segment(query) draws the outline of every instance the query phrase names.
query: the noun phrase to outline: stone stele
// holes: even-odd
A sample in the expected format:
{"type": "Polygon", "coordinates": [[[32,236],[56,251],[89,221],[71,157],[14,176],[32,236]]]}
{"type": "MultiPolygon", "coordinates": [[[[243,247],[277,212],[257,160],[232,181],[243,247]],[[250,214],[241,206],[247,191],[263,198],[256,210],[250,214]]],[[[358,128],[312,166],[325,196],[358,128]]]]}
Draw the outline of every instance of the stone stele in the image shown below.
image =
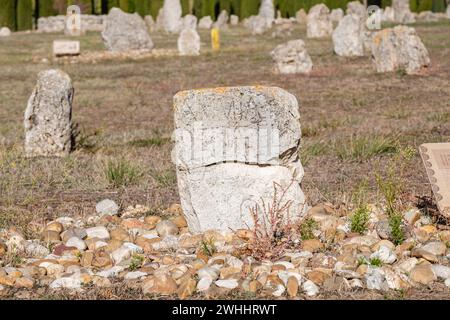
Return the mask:
{"type": "Polygon", "coordinates": [[[72,146],[71,131],[71,118],[72,104],[74,91],[70,77],[65,72],[55,69],[39,72],[37,83],[29,99],[24,118],[25,134],[25,152],[27,156],[66,156],[70,151],[72,146]]]}
{"type": "Polygon", "coordinates": [[[175,121],[175,146],[171,155],[176,167],[181,204],[190,230],[195,233],[211,230],[230,231],[254,226],[254,220],[250,212],[250,208],[258,207],[258,221],[267,226],[267,217],[262,208],[264,202],[266,206],[272,204],[276,187],[280,203],[292,201],[288,211],[283,214],[283,219],[296,220],[305,213],[305,198],[300,186],[304,172],[298,156],[301,135],[299,107],[296,97],[281,89],[274,87],[229,87],[178,92],[174,97],[175,121]]]}

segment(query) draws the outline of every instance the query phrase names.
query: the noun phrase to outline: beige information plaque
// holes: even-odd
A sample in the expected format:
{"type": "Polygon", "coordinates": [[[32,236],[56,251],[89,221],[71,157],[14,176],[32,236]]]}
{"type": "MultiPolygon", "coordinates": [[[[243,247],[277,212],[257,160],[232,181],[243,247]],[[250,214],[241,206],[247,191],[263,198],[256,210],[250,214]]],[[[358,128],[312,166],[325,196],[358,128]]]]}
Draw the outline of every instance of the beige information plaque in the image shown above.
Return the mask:
{"type": "Polygon", "coordinates": [[[440,211],[445,217],[450,218],[450,143],[428,143],[420,146],[420,153],[425,166],[428,177],[440,211]]]}

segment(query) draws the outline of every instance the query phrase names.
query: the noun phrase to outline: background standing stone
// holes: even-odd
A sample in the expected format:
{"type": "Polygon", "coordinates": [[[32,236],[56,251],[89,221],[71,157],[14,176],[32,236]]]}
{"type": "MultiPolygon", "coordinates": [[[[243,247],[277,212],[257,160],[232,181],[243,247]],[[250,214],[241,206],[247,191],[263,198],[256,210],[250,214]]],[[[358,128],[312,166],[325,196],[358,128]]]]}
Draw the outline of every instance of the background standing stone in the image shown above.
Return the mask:
{"type": "Polygon", "coordinates": [[[210,16],[204,16],[206,17],[202,17],[199,21],[198,28],[201,29],[211,29],[213,22],[210,16]]]}
{"type": "Polygon", "coordinates": [[[105,29],[102,33],[102,37],[105,45],[108,50],[113,51],[145,50],[151,50],[153,47],[153,43],[148,32],[146,23],[144,21],[137,13],[131,14],[125,13],[121,10],[117,8],[110,9],[110,12],[106,19],[105,29]]]}
{"type": "Polygon", "coordinates": [[[289,217],[294,220],[304,213],[305,199],[300,185],[303,175],[303,169],[298,157],[298,150],[301,134],[297,98],[281,89],[272,87],[230,87],[179,92],[174,98],[176,140],[173,157],[177,170],[178,185],[183,212],[187,221],[190,231],[195,233],[212,229],[227,231],[250,227],[254,224],[249,209],[257,205],[261,205],[261,196],[267,204],[271,202],[273,195],[273,183],[277,182],[287,189],[286,200],[293,200],[289,217]],[[270,132],[278,133],[278,142],[273,141],[270,132]],[[266,149],[269,141],[275,142],[270,149],[266,149]],[[260,143],[254,141],[259,135],[260,143]],[[225,148],[221,153],[220,144],[225,148]]]}
{"type": "Polygon", "coordinates": [[[278,46],[271,52],[272,57],[275,62],[277,72],[284,74],[309,73],[312,69],[313,65],[310,57],[306,50],[304,41],[299,39],[300,40],[293,40],[286,43],[278,46]]]}
{"type": "Polygon", "coordinates": [[[11,32],[9,28],[7,27],[4,27],[0,28],[0,37],[7,37],[11,35],[11,32]]]}
{"type": "Polygon", "coordinates": [[[259,16],[260,16],[271,19],[275,19],[275,11],[274,7],[273,0],[262,0],[261,5],[259,9],[259,16]]]}
{"type": "Polygon", "coordinates": [[[392,0],[392,7],[394,11],[394,16],[395,22],[400,23],[411,23],[415,22],[415,20],[414,16],[411,11],[410,8],[409,0],[392,0]]]}
{"type": "Polygon", "coordinates": [[[329,14],[330,12],[327,6],[323,4],[319,4],[312,7],[309,12],[307,18],[307,38],[318,38],[330,36],[332,34],[333,28],[332,22],[329,14]]]}
{"type": "Polygon", "coordinates": [[[165,31],[171,33],[177,33],[181,31],[182,25],[182,18],[181,20],[182,12],[182,8],[179,0],[164,0],[163,13],[164,18],[163,22],[165,31]]]}
{"type": "Polygon", "coordinates": [[[196,29],[190,28],[186,28],[188,29],[185,29],[181,32],[177,42],[178,48],[180,55],[188,55],[192,56],[201,54],[200,53],[200,44],[201,46],[200,37],[198,33],[197,33],[196,29]]]}
{"type": "Polygon", "coordinates": [[[337,22],[341,21],[344,16],[344,13],[342,9],[340,8],[335,9],[331,10],[330,17],[330,18],[333,22],[337,22]]]}
{"type": "Polygon", "coordinates": [[[25,153],[29,156],[63,156],[68,155],[72,147],[71,133],[71,123],[72,104],[74,91],[70,77],[65,73],[60,70],[55,69],[39,72],[37,83],[29,99],[25,114],[24,124],[25,128],[25,153]]]}
{"type": "Polygon", "coordinates": [[[337,55],[342,56],[364,56],[364,49],[362,35],[363,28],[361,22],[360,17],[354,14],[350,14],[345,16],[339,23],[335,30],[333,31],[332,38],[334,46],[334,51],[337,55]]]}
{"type": "Polygon", "coordinates": [[[421,40],[416,33],[414,28],[403,26],[396,26],[396,27],[383,30],[376,33],[373,38],[372,43],[372,55],[375,67],[378,72],[389,72],[402,69],[406,71],[407,74],[413,74],[419,72],[422,68],[430,65],[430,59],[427,50],[421,40]]]}

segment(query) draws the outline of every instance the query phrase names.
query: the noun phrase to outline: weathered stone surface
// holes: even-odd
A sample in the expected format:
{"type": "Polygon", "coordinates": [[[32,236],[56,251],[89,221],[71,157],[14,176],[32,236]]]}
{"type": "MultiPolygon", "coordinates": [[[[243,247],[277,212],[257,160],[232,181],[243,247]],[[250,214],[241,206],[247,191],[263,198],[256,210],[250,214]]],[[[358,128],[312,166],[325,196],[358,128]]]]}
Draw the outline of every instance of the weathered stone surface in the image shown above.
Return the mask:
{"type": "Polygon", "coordinates": [[[307,20],[307,15],[304,9],[303,8],[298,11],[297,10],[296,17],[295,16],[297,23],[302,24],[306,24],[307,20]]]}
{"type": "Polygon", "coordinates": [[[72,120],[72,104],[74,91],[70,77],[65,73],[56,69],[39,72],[37,83],[29,99],[25,114],[25,153],[29,156],[64,156],[68,154],[72,147],[71,133],[72,120]]]}
{"type": "Polygon", "coordinates": [[[246,19],[245,18],[244,26],[249,29],[250,29],[253,35],[257,35],[262,34],[271,28],[273,23],[273,19],[267,18],[260,16],[252,16],[246,19]]]}
{"type": "Polygon", "coordinates": [[[300,128],[298,104],[294,96],[279,88],[265,87],[230,87],[179,92],[174,98],[175,116],[175,135],[176,141],[172,156],[177,168],[178,184],[183,211],[190,230],[195,233],[212,229],[225,231],[243,229],[254,224],[249,211],[263,199],[267,204],[271,201],[275,182],[288,189],[285,200],[293,200],[289,218],[295,219],[302,215],[305,208],[305,199],[299,184],[303,176],[303,169],[299,160],[297,150],[300,140],[300,128]],[[273,143],[273,138],[279,142],[273,143]]]}
{"type": "Polygon", "coordinates": [[[198,27],[200,29],[211,29],[213,22],[210,16],[207,16],[203,17],[199,20],[198,27]]]}
{"type": "Polygon", "coordinates": [[[311,58],[306,50],[304,41],[299,39],[290,41],[284,44],[279,45],[270,53],[275,63],[275,67],[277,72],[284,74],[304,73],[308,73],[312,70],[313,64],[311,58]]]}
{"type": "Polygon", "coordinates": [[[382,21],[387,22],[394,22],[395,20],[395,13],[393,8],[388,6],[384,8],[382,16],[382,21]]]}
{"type": "Polygon", "coordinates": [[[186,28],[188,29],[185,29],[181,32],[177,42],[179,54],[185,56],[185,55],[189,56],[193,56],[201,54],[200,53],[200,47],[201,43],[200,41],[200,37],[196,30],[197,29],[190,28],[186,28]]]}
{"type": "Polygon", "coordinates": [[[377,72],[389,72],[397,70],[405,70],[407,74],[411,74],[418,73],[422,68],[430,65],[430,59],[427,50],[421,40],[416,33],[414,28],[403,26],[395,26],[397,27],[385,29],[376,33],[373,38],[372,43],[372,56],[377,72]]]}
{"type": "Polygon", "coordinates": [[[153,32],[157,30],[156,24],[152,16],[150,15],[148,15],[144,17],[144,21],[146,24],[149,31],[149,32],[153,32]]]}
{"type": "Polygon", "coordinates": [[[410,7],[409,0],[392,0],[392,7],[394,11],[394,18],[395,22],[400,23],[411,23],[415,22],[415,18],[410,9],[410,7]]]}
{"type": "Polygon", "coordinates": [[[346,15],[353,14],[357,16],[363,21],[366,19],[367,15],[367,10],[366,8],[361,2],[357,1],[352,1],[348,3],[347,4],[346,15]]]}
{"type": "Polygon", "coordinates": [[[262,0],[259,10],[258,16],[259,14],[259,16],[271,19],[275,19],[275,11],[274,7],[273,0],[262,0]]]}
{"type": "Polygon", "coordinates": [[[336,22],[338,22],[342,20],[344,16],[344,11],[340,8],[336,8],[338,9],[332,9],[330,15],[330,17],[331,21],[336,22]]]}
{"type": "Polygon", "coordinates": [[[213,25],[213,27],[220,29],[226,28],[229,18],[228,12],[226,10],[222,10],[218,17],[216,22],[213,25]]]}
{"type": "Polygon", "coordinates": [[[0,37],[9,37],[11,34],[11,32],[9,28],[7,27],[4,27],[0,28],[0,37]]]}
{"type": "Polygon", "coordinates": [[[163,12],[164,18],[163,23],[165,31],[171,33],[176,33],[180,32],[182,27],[182,23],[183,23],[181,18],[182,14],[182,9],[181,5],[180,0],[164,0],[163,12]]]}
{"type": "Polygon", "coordinates": [[[437,278],[435,274],[432,269],[431,265],[429,264],[422,263],[422,264],[416,266],[411,270],[410,277],[412,281],[425,285],[427,285],[433,281],[437,280],[437,278]]]}
{"type": "Polygon", "coordinates": [[[117,8],[112,8],[107,16],[104,29],[102,33],[102,38],[107,50],[119,52],[133,50],[151,50],[153,47],[153,43],[148,32],[146,24],[142,18],[136,13],[132,14],[126,13],[117,8]]]}
{"type": "Polygon", "coordinates": [[[235,26],[237,26],[239,23],[239,17],[236,15],[231,15],[230,18],[230,25],[235,26]]]}
{"type": "Polygon", "coordinates": [[[344,17],[339,23],[335,30],[333,31],[332,38],[334,46],[334,51],[337,55],[342,56],[364,56],[364,49],[362,35],[362,25],[358,16],[353,14],[349,14],[344,17]]]}
{"type": "Polygon", "coordinates": [[[198,21],[197,17],[191,14],[187,14],[189,15],[184,16],[182,20],[182,29],[196,29],[197,27],[197,21],[198,21]]]}
{"type": "Polygon", "coordinates": [[[446,11],[446,15],[447,19],[450,19],[450,5],[448,5],[446,11]]]}
{"type": "Polygon", "coordinates": [[[326,37],[331,35],[333,31],[333,27],[332,22],[330,18],[330,12],[328,8],[325,4],[317,4],[310,9],[308,13],[307,20],[307,38],[317,38],[326,37]]]}
{"type": "Polygon", "coordinates": [[[96,211],[99,215],[103,216],[104,215],[108,215],[113,216],[118,214],[119,210],[119,206],[112,200],[108,199],[104,199],[96,204],[96,211]]]}

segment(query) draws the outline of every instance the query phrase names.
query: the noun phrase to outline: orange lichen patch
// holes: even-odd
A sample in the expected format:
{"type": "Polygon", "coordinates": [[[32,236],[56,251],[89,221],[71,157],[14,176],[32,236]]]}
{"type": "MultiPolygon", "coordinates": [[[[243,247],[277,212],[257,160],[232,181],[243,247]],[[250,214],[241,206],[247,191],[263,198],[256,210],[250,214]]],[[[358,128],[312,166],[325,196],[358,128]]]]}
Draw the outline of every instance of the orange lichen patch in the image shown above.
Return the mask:
{"type": "Polygon", "coordinates": [[[384,29],[376,34],[373,39],[373,41],[377,46],[382,41],[380,40],[387,38],[391,31],[391,29],[384,29]]]}

